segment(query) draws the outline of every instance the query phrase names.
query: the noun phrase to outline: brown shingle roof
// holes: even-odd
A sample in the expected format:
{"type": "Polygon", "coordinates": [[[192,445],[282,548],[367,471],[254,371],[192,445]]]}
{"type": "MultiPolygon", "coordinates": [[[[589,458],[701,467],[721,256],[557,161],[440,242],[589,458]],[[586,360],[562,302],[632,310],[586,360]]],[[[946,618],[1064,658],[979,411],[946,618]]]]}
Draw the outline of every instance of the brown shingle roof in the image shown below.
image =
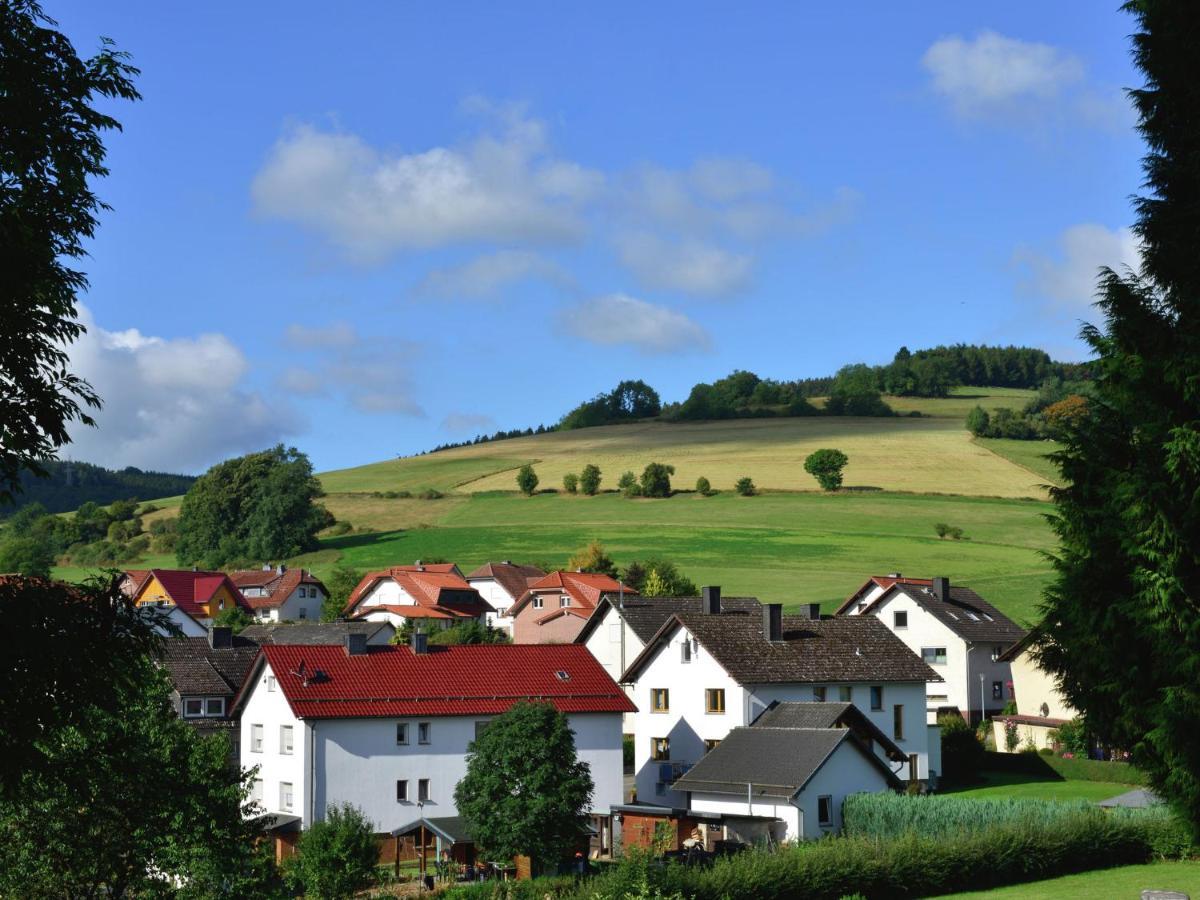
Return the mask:
{"type": "Polygon", "coordinates": [[[176,691],[182,695],[235,696],[259,651],[258,643],[234,635],[232,647],[213,649],[206,637],[178,637],[164,640],[161,661],[169,676],[176,691]]]}
{"type": "Polygon", "coordinates": [[[1027,632],[968,587],[951,586],[949,600],[939,600],[931,588],[926,588],[901,582],[894,585],[869,607],[862,615],[867,615],[886,599],[896,592],[900,592],[917,602],[932,615],[959,637],[969,642],[992,643],[1007,645],[1021,640],[1027,632]]]}
{"type": "Polygon", "coordinates": [[[528,589],[532,583],[544,577],[546,573],[536,566],[514,564],[509,562],[487,563],[469,574],[467,580],[491,578],[498,582],[514,601],[520,598],[528,589]]]}
{"type": "MultiPolygon", "coordinates": [[[[622,615],[634,633],[644,644],[649,642],[670,616],[679,612],[702,612],[702,597],[647,597],[635,596],[626,598],[622,615]]],[[[585,627],[575,639],[575,643],[584,643],[612,608],[614,611],[620,603],[609,594],[598,606],[585,627]]],[[[722,597],[722,609],[755,612],[760,609],[760,602],[754,597],[722,597]]]]}

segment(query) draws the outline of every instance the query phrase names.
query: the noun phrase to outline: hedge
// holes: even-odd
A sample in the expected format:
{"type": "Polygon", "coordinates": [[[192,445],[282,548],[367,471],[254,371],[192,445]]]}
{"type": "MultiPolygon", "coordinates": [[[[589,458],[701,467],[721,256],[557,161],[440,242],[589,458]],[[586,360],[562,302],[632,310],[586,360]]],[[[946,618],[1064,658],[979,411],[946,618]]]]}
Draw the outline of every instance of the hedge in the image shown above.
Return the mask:
{"type": "Polygon", "coordinates": [[[1025,774],[1043,777],[1049,780],[1057,779],[1120,783],[1135,786],[1141,786],[1147,784],[1145,774],[1128,763],[1075,758],[1071,759],[1030,753],[1013,753],[985,752],[979,766],[980,770],[1025,774]]]}

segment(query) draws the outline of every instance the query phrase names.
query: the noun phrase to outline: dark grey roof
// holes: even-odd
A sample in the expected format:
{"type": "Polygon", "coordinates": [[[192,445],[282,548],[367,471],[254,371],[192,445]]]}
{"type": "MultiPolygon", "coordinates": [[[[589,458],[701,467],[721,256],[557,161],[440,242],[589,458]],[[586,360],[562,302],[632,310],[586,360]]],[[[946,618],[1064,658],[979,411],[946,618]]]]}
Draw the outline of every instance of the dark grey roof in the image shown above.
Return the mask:
{"type": "Polygon", "coordinates": [[[894,784],[895,777],[875,754],[861,747],[845,729],[773,728],[772,727],[736,727],[672,786],[675,791],[733,794],[745,797],[748,791],[755,796],[790,798],[803,788],[824,763],[843,742],[848,746],[844,752],[857,752],[877,766],[887,780],[894,784]]]}
{"type": "Polygon", "coordinates": [[[369,638],[382,629],[392,629],[391,624],[379,622],[335,622],[333,623],[262,623],[249,626],[240,633],[240,637],[264,644],[322,645],[344,643],[347,634],[364,634],[369,638]]]}
{"type": "Polygon", "coordinates": [[[164,640],[161,661],[169,676],[176,691],[181,695],[200,695],[232,697],[239,689],[259,651],[258,644],[239,635],[232,638],[233,644],[230,648],[212,649],[207,637],[172,637],[164,640]]]}
{"type": "Polygon", "coordinates": [[[1006,646],[1022,639],[1027,632],[968,587],[950,586],[950,598],[944,601],[937,598],[932,589],[916,585],[897,583],[873,603],[864,613],[869,613],[886,598],[899,591],[917,602],[940,622],[961,638],[969,642],[1002,644],[1006,646]]]}
{"type": "Polygon", "coordinates": [[[815,620],[798,616],[782,617],[782,641],[772,642],[764,634],[761,614],[727,611],[720,614],[688,613],[674,614],[622,676],[623,683],[634,680],[641,667],[652,657],[658,645],[671,631],[675,622],[687,628],[702,646],[739,684],[940,681],[944,680],[874,616],[848,616],[815,620]]]}
{"type": "Polygon", "coordinates": [[[1102,801],[1098,805],[1105,808],[1123,807],[1128,808],[1145,808],[1159,805],[1163,803],[1162,799],[1150,789],[1139,788],[1102,801]]]}
{"type": "MultiPolygon", "coordinates": [[[[702,597],[650,597],[632,596],[624,600],[623,616],[633,632],[644,644],[648,643],[667,620],[676,613],[702,613],[702,597]]],[[[609,608],[617,609],[620,601],[607,596],[575,639],[577,643],[584,643],[608,612],[609,608]]],[[[746,612],[757,611],[761,606],[759,600],[753,597],[722,597],[722,609],[746,612]]]]}
{"type": "Polygon", "coordinates": [[[392,836],[403,836],[416,832],[423,826],[428,830],[453,843],[473,842],[468,824],[463,816],[453,816],[451,817],[423,817],[396,828],[391,831],[392,836]]]}
{"type": "Polygon", "coordinates": [[[873,723],[855,704],[847,702],[775,701],[751,723],[751,727],[807,728],[847,728],[869,747],[873,744],[879,745],[890,758],[897,761],[906,761],[907,753],[873,723]]]}

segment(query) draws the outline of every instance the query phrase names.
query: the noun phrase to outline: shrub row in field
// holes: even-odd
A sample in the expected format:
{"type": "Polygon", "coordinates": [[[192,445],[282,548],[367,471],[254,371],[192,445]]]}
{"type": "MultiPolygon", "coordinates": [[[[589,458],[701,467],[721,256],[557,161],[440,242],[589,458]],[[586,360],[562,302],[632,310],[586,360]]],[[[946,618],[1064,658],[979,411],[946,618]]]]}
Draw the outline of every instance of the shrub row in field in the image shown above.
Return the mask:
{"type": "Polygon", "coordinates": [[[1103,761],[1078,758],[1066,759],[1055,756],[1049,757],[1031,753],[1011,753],[985,752],[978,766],[981,770],[1016,773],[1041,776],[1051,779],[1058,777],[1068,779],[1136,785],[1143,785],[1147,782],[1144,773],[1128,763],[1103,761]]]}

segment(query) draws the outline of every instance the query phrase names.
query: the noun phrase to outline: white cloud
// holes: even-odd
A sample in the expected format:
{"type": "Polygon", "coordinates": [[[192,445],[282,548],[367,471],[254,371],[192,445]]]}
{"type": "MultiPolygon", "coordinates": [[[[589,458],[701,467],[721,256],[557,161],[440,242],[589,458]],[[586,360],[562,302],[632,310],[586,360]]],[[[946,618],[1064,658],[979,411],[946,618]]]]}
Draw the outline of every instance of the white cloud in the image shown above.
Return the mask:
{"type": "Polygon", "coordinates": [[[1129,228],[1111,230],[1099,224],[1078,224],[1065,229],[1058,239],[1052,253],[1025,247],[1018,249],[1013,260],[1026,269],[1027,276],[1023,285],[1027,290],[1063,307],[1082,310],[1095,301],[1100,267],[1105,266],[1119,272],[1125,267],[1140,268],[1141,254],[1136,237],[1129,228]]]}
{"type": "Polygon", "coordinates": [[[670,241],[649,233],[637,233],[622,236],[616,240],[621,261],[646,287],[706,296],[726,296],[745,289],[751,280],[754,259],[748,254],[733,252],[713,244],[693,239],[670,241]]]}
{"type": "Polygon", "coordinates": [[[560,326],[566,332],[600,346],[629,346],[647,354],[662,354],[707,348],[711,342],[707,332],[698,324],[680,312],[622,294],[610,294],[585,301],[563,311],[560,316],[560,326]]]}
{"type": "Polygon", "coordinates": [[[459,413],[451,413],[444,418],[441,424],[443,429],[453,434],[470,434],[490,433],[496,431],[496,421],[490,416],[481,414],[459,413]]]}
{"type": "Polygon", "coordinates": [[[395,153],[375,148],[354,134],[323,131],[309,124],[296,127],[278,141],[252,184],[255,208],[260,214],[303,225],[328,237],[356,260],[375,261],[397,250],[425,249],[463,242],[554,242],[576,238],[583,232],[581,205],[599,190],[603,176],[576,164],[551,157],[542,124],[509,110],[502,118],[500,134],[485,133],[463,147],[435,147],[412,153],[395,153]]]}
{"type": "Polygon", "coordinates": [[[71,429],[72,443],[65,448],[64,456],[111,466],[189,472],[199,471],[226,457],[272,445],[302,430],[303,422],[289,406],[271,402],[241,384],[249,365],[242,351],[222,334],[204,334],[194,338],[168,339],[144,335],[136,329],[111,332],[97,325],[89,309],[80,307],[80,319],[89,331],[68,348],[73,370],[92,384],[105,403],[95,417],[99,427],[76,426],[71,429]]]}
{"type": "Polygon", "coordinates": [[[358,411],[374,414],[402,414],[420,417],[425,413],[415,397],[408,360],[421,350],[417,343],[380,336],[363,337],[348,323],[335,323],[322,327],[311,327],[292,324],[285,330],[284,345],[312,352],[309,366],[295,365],[285,370],[278,379],[279,387],[291,393],[304,396],[339,394],[358,411]]]}
{"type": "Polygon", "coordinates": [[[536,253],[522,250],[503,250],[479,256],[460,265],[430,271],[416,286],[416,293],[449,297],[482,298],[494,296],[505,286],[532,279],[538,279],[564,285],[572,283],[569,275],[557,264],[536,253]]]}
{"type": "Polygon", "coordinates": [[[922,64],[931,77],[934,89],[949,100],[960,115],[973,116],[1014,109],[1021,103],[1053,100],[1084,79],[1084,66],[1080,59],[1051,45],[1014,39],[985,30],[972,40],[955,35],[939,39],[923,54],[922,64]]]}

